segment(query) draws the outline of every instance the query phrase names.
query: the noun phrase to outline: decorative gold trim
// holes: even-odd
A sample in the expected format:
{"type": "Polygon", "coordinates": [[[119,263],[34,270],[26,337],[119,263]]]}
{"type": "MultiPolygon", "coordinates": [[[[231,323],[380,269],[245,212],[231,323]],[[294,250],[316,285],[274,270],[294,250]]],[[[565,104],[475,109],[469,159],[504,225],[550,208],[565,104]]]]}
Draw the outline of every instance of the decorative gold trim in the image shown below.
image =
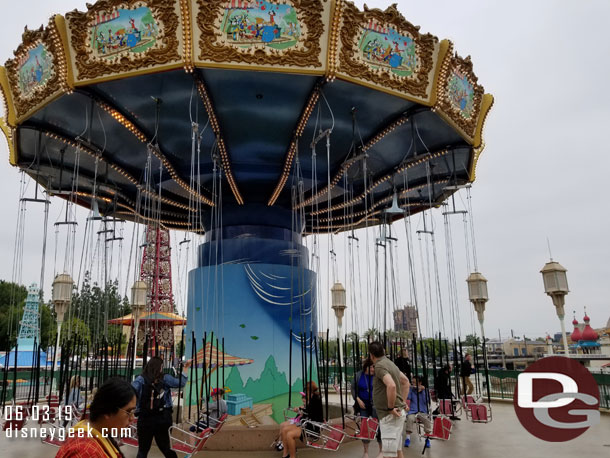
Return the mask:
{"type": "Polygon", "coordinates": [[[243,205],[244,201],[240,193],[231,169],[231,160],[224,141],[214,108],[213,102],[210,97],[204,82],[201,77],[195,75],[195,80],[199,94],[205,106],[212,129],[216,137],[218,149],[220,154],[221,164],[227,178],[229,185],[236,200],[239,205],[243,205]]]}
{"type": "Polygon", "coordinates": [[[180,0],[181,24],[183,32],[183,50],[184,68],[187,73],[192,73],[194,70],[193,62],[194,58],[194,54],[192,32],[192,23],[191,0],[180,0]]]}
{"type": "Polygon", "coordinates": [[[7,124],[4,117],[0,117],[0,129],[3,132],[8,145],[9,153],[9,161],[12,166],[17,166],[17,160],[15,144],[15,130],[7,124]]]}
{"type": "Polygon", "coordinates": [[[398,10],[395,4],[382,11],[378,9],[369,10],[365,5],[364,12],[360,12],[356,6],[351,3],[345,3],[345,8],[342,15],[343,19],[340,35],[341,48],[338,56],[339,60],[338,77],[345,75],[360,81],[372,83],[376,89],[381,88],[392,91],[392,94],[403,93],[414,98],[419,102],[429,102],[431,94],[430,87],[430,73],[433,68],[435,47],[439,39],[429,34],[423,35],[419,33],[419,28],[408,22],[398,10]],[[383,70],[376,71],[354,58],[355,44],[360,28],[372,20],[394,27],[398,32],[410,35],[415,43],[419,68],[411,77],[405,78],[392,75],[383,70]]]}
{"type": "Polygon", "coordinates": [[[478,119],[481,112],[481,104],[484,91],[483,87],[477,83],[478,79],[473,71],[473,64],[469,56],[462,58],[456,54],[452,55],[451,50],[449,50],[443,63],[440,74],[440,79],[437,90],[437,99],[433,110],[454,127],[469,143],[473,144],[478,124],[478,119]],[[474,94],[472,113],[470,117],[465,118],[460,111],[453,105],[449,99],[447,87],[451,76],[452,71],[457,68],[466,75],[469,83],[472,85],[474,94]]]}
{"type": "Polygon", "coordinates": [[[147,71],[151,72],[151,67],[156,67],[174,65],[179,61],[178,68],[183,65],[179,50],[178,29],[181,21],[175,11],[176,1],[160,0],[149,0],[145,2],[136,2],[125,0],[98,0],[94,5],[87,4],[87,12],[73,11],[65,15],[71,34],[71,45],[75,52],[75,65],[78,73],[76,77],[78,81],[99,79],[109,74],[128,73],[147,67],[147,71]],[[95,59],[91,57],[90,33],[89,26],[94,15],[98,13],[108,13],[119,8],[132,9],[143,6],[150,9],[155,19],[161,23],[162,27],[155,46],[148,49],[137,56],[129,55],[123,55],[113,60],[101,59],[95,59]]]}
{"type": "Polygon", "coordinates": [[[330,16],[331,20],[329,35],[327,42],[327,63],[326,80],[331,82],[336,78],[337,62],[338,42],[341,23],[341,15],[343,7],[343,0],[332,0],[330,16]]]}
{"type": "Polygon", "coordinates": [[[292,165],[293,160],[296,153],[298,142],[305,128],[313,110],[319,99],[321,88],[319,84],[316,84],[300,117],[285,158],[282,174],[267,204],[269,206],[273,206],[277,200],[288,179],[292,165]]]}
{"type": "Polygon", "coordinates": [[[482,133],[487,116],[494,103],[494,99],[493,95],[489,94],[484,94],[483,97],[476,130],[473,146],[478,148],[482,143],[482,133]]]}
{"type": "Polygon", "coordinates": [[[288,0],[297,11],[303,28],[302,32],[305,37],[297,49],[276,50],[268,52],[264,49],[252,49],[242,52],[234,47],[221,44],[218,39],[219,32],[215,26],[218,17],[222,17],[227,0],[196,0],[199,8],[196,21],[200,32],[199,45],[200,54],[196,57],[199,61],[230,62],[252,64],[263,66],[282,66],[323,68],[323,63],[320,58],[321,50],[321,38],[324,32],[324,24],[322,19],[323,5],[322,0],[288,0]]]}
{"type": "Polygon", "coordinates": [[[4,105],[6,118],[6,121],[9,126],[16,127],[16,117],[13,100],[7,73],[5,67],[0,66],[0,87],[2,91],[4,105]]]}
{"type": "Polygon", "coordinates": [[[450,40],[445,39],[440,42],[439,50],[436,67],[433,79],[431,95],[429,103],[430,106],[434,106],[436,103],[438,95],[438,87],[441,71],[447,55],[451,52],[453,46],[450,40]]]}
{"type": "Polygon", "coordinates": [[[58,14],[54,16],[54,21],[57,32],[61,42],[64,57],[66,66],[66,74],[65,79],[66,85],[70,88],[74,88],[74,76],[72,67],[71,63],[70,50],[68,39],[66,22],[64,17],[58,14]]]}
{"type": "Polygon", "coordinates": [[[147,68],[130,72],[127,74],[115,74],[106,76],[84,81],[75,81],[73,86],[78,87],[88,86],[95,84],[138,76],[145,75],[149,75],[179,69],[183,67],[183,62],[178,62],[173,64],[161,67],[147,68]]]}
{"type": "Polygon", "coordinates": [[[494,97],[490,94],[485,94],[483,97],[482,108],[479,117],[479,123],[477,129],[477,133],[475,137],[475,142],[474,153],[469,172],[470,182],[474,182],[476,179],[476,168],[481,155],[485,148],[485,144],[482,139],[482,132],[486,118],[494,102],[494,97]]]}

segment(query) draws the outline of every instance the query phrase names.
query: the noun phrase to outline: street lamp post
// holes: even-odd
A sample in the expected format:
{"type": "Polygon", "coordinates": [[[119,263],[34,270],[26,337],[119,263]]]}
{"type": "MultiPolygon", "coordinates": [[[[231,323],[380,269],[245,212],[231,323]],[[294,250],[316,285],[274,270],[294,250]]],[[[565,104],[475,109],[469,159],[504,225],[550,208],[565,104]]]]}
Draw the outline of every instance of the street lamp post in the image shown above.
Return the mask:
{"type": "Polygon", "coordinates": [[[467,281],[469,294],[469,299],[472,303],[477,314],[478,320],[480,324],[482,340],[485,346],[484,319],[485,306],[488,299],[487,280],[480,272],[475,272],[470,274],[466,281],[467,281]]]}
{"type": "Polygon", "coordinates": [[[145,281],[140,280],[133,283],[131,290],[131,300],[132,312],[134,323],[134,343],[133,366],[134,371],[135,369],[137,355],[138,335],[139,323],[142,312],[145,310],[147,302],[147,285],[145,281]]]}
{"type": "MultiPolygon", "coordinates": [[[[65,273],[63,274],[58,274],[55,278],[52,285],[52,300],[56,314],[57,320],[57,333],[53,361],[53,366],[55,366],[60,350],[60,337],[62,325],[64,320],[65,314],[71,302],[72,297],[73,281],[70,275],[65,273]]],[[[52,381],[51,379],[51,386],[49,389],[49,393],[52,391],[52,381]]]]}
{"type": "Polygon", "coordinates": [[[344,362],[343,359],[343,351],[342,346],[343,342],[342,327],[342,321],[346,307],[346,291],[341,283],[335,283],[331,289],[332,309],[334,310],[337,321],[339,342],[339,356],[342,366],[344,362]]]}
{"type": "Polygon", "coordinates": [[[556,310],[557,315],[560,321],[561,328],[564,347],[564,355],[569,358],[569,352],[564,320],[565,314],[564,306],[565,302],[565,296],[569,291],[567,281],[566,269],[558,263],[551,259],[540,271],[543,277],[544,286],[546,294],[551,297],[556,310]]]}

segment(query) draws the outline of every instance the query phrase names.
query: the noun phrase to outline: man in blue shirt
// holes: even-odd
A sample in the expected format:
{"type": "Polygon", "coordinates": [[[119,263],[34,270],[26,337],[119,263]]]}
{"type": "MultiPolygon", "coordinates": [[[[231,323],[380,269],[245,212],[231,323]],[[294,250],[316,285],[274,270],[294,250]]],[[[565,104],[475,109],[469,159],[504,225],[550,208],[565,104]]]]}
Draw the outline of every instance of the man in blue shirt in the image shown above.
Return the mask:
{"type": "MultiPolygon", "coordinates": [[[[406,432],[405,447],[410,446],[410,435],[415,429],[415,425],[416,421],[420,421],[423,425],[426,434],[431,434],[432,430],[432,422],[429,413],[430,396],[428,391],[423,384],[419,376],[415,376],[407,398],[409,404],[409,408],[406,421],[406,432]]],[[[428,438],[426,438],[426,447],[430,447],[430,442],[428,438]]]]}

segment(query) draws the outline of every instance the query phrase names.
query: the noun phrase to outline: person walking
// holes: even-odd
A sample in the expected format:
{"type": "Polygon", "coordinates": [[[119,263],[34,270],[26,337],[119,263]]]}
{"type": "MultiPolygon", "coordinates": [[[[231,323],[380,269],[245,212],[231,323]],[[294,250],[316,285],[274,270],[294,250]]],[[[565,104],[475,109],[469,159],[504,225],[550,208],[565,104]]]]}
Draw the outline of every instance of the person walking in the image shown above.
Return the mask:
{"type": "MultiPolygon", "coordinates": [[[[406,436],[404,446],[409,448],[410,442],[410,436],[415,430],[416,421],[422,422],[426,436],[431,434],[433,425],[429,415],[429,408],[430,398],[428,390],[423,384],[419,375],[413,378],[413,384],[409,391],[408,399],[410,403],[406,421],[406,436]]],[[[430,449],[430,440],[426,437],[425,447],[430,449]]]]}
{"type": "Polygon", "coordinates": [[[379,416],[382,445],[382,449],[378,456],[403,458],[402,446],[405,417],[405,400],[407,396],[410,384],[407,378],[392,361],[386,357],[383,345],[379,342],[373,342],[368,346],[369,356],[375,367],[375,375],[373,381],[373,404],[379,416]]]}
{"type": "Polygon", "coordinates": [[[471,358],[471,354],[467,353],[462,364],[460,368],[460,376],[462,379],[464,384],[465,394],[468,395],[472,394],[474,390],[474,387],[470,379],[473,369],[471,358]]]}
{"type": "Polygon", "coordinates": [[[163,372],[163,360],[157,356],[153,356],[144,367],[142,374],[135,379],[132,384],[137,394],[137,400],[136,415],[138,419],[137,427],[138,439],[138,451],[137,458],[146,458],[151,447],[153,438],[160,450],[166,458],[177,458],[177,454],[170,449],[169,429],[172,424],[172,409],[171,388],[185,387],[187,378],[183,373],[179,379],[163,372]]]}
{"type": "MultiPolygon", "coordinates": [[[[351,383],[351,393],[355,402],[354,407],[355,412],[362,418],[378,418],[377,413],[373,405],[373,381],[375,373],[374,364],[370,358],[366,358],[364,362],[362,371],[357,372],[351,383]]],[[[363,458],[368,458],[369,440],[362,440],[364,451],[363,458]]],[[[381,437],[378,430],[376,438],[381,450],[381,437]]]]}

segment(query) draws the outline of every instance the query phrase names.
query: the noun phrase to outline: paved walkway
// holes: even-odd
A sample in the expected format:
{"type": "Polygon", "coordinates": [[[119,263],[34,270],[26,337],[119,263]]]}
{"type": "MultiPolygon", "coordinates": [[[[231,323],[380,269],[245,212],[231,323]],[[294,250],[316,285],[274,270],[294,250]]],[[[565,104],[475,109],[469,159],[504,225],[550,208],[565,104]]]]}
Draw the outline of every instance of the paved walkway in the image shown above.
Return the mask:
{"type": "MultiPolygon", "coordinates": [[[[534,458],[549,457],[553,458],[596,457],[610,457],[610,415],[603,414],[599,425],[591,428],[577,439],[564,443],[550,443],[539,440],[525,431],[517,420],[511,403],[495,403],[493,407],[493,422],[486,424],[472,424],[464,419],[456,423],[450,440],[446,442],[435,441],[426,453],[427,458],[534,458]]],[[[41,443],[39,439],[27,438],[8,438],[0,432],[0,457],[31,458],[54,457],[58,449],[41,443]]],[[[326,456],[339,458],[348,457],[359,458],[362,454],[362,447],[359,442],[343,444],[338,452],[323,452],[311,449],[302,449],[298,451],[299,458],[322,457],[326,456]]],[[[219,452],[205,451],[201,452],[196,456],[204,458],[280,458],[281,454],[270,449],[268,452],[219,452]]],[[[412,447],[405,449],[405,457],[420,457],[423,445],[415,436],[412,447]]],[[[124,452],[127,458],[136,458],[137,450],[130,447],[124,447],[124,452]]],[[[158,449],[154,446],[148,457],[155,458],[163,457],[158,449]]],[[[377,448],[376,444],[371,444],[371,458],[376,456],[377,448]]]]}

